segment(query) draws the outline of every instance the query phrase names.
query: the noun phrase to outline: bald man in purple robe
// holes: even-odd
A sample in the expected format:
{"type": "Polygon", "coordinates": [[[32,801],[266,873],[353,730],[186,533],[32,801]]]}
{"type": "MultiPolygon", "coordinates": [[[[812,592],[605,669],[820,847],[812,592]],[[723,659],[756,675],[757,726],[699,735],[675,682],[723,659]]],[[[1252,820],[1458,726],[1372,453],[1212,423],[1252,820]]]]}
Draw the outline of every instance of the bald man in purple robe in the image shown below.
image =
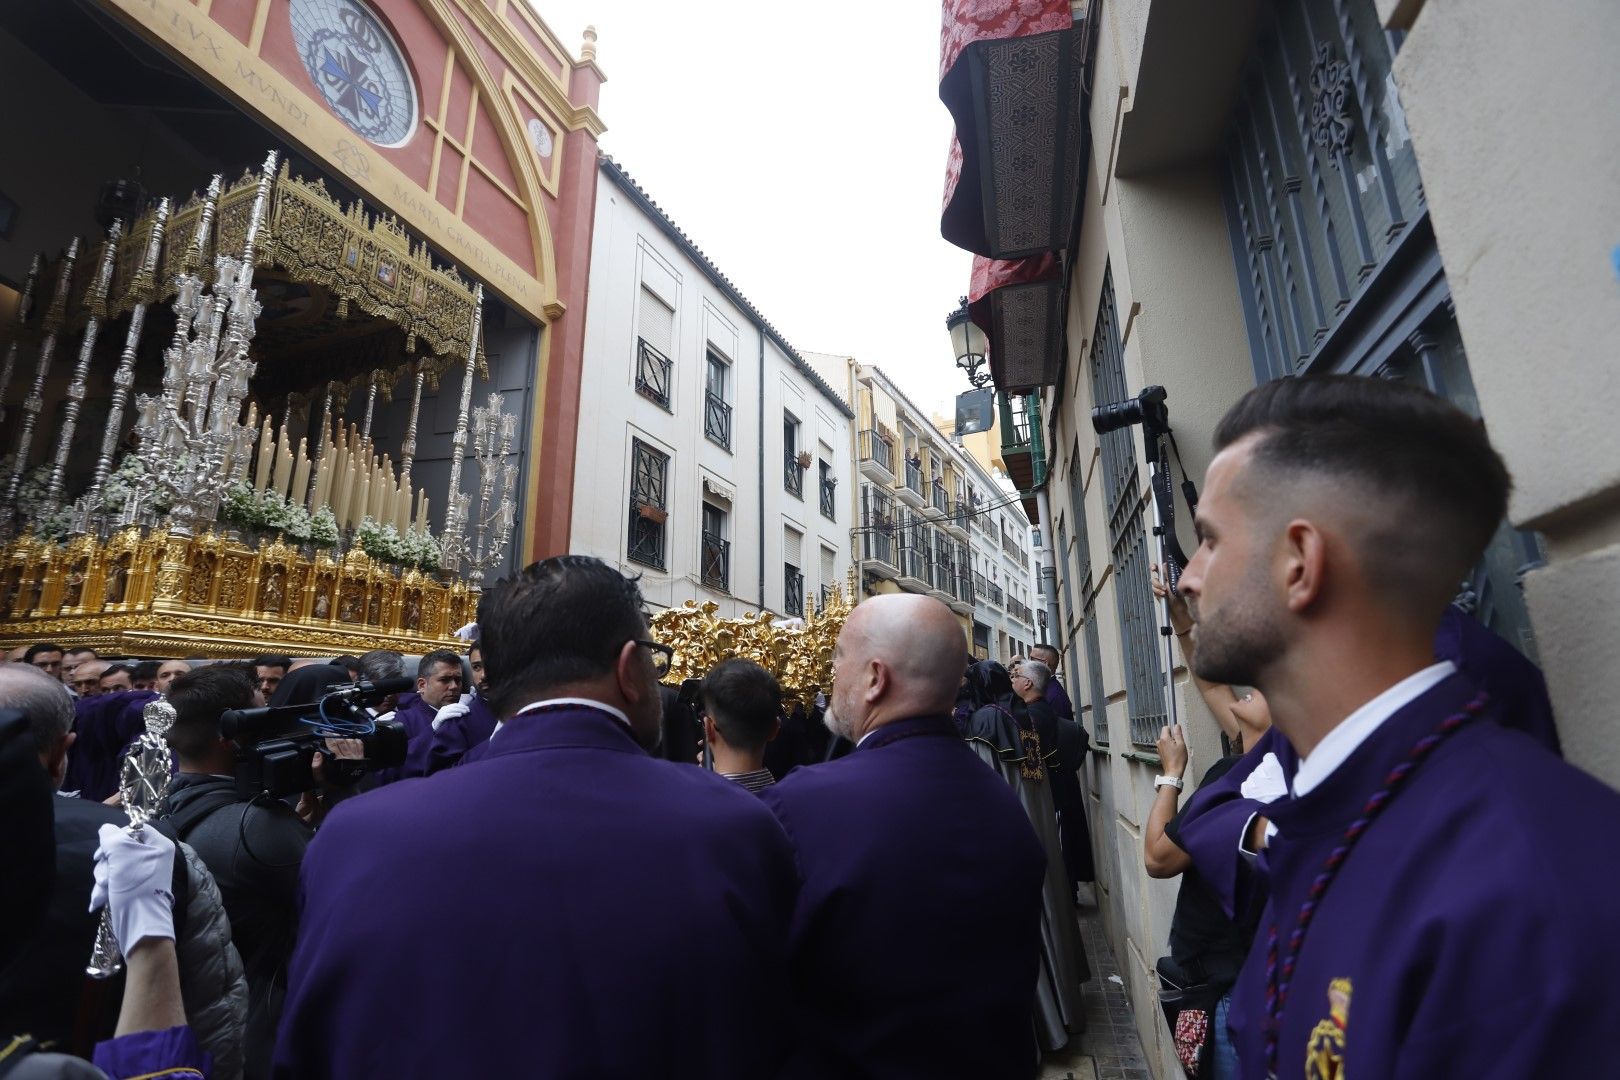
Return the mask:
{"type": "Polygon", "coordinates": [[[1244,795],[1265,803],[1245,837],[1270,895],[1233,997],[1231,1025],[1244,1076],[1510,1077],[1584,1075],[1609,1057],[1620,1006],[1611,984],[1620,964],[1620,925],[1611,914],[1620,865],[1594,848],[1587,829],[1620,819],[1620,795],[1561,760],[1529,734],[1513,693],[1494,693],[1462,663],[1435,659],[1435,629],[1457,584],[1476,563],[1505,513],[1510,478],[1477,421],[1415,386],[1372,379],[1319,376],[1275,380],[1248,393],[1222,420],[1196,521],[1201,544],[1179,583],[1197,613],[1193,669],[1203,679],[1261,689],[1275,726],[1250,755],[1275,755],[1264,771],[1248,760],[1246,783],[1216,809],[1248,816],[1244,795]]]}
{"type": "Polygon", "coordinates": [[[856,747],[843,759],[795,770],[761,793],[793,840],[803,881],[791,932],[799,1051],[784,1075],[790,1077],[925,1077],[936,1080],[1031,1076],[1037,1059],[1032,1020],[1041,946],[1042,889],[1047,856],[1013,790],[962,741],[950,715],[968,653],[959,623],[943,603],[921,596],[887,595],[864,600],[849,616],[837,643],[825,724],[856,747]]]}

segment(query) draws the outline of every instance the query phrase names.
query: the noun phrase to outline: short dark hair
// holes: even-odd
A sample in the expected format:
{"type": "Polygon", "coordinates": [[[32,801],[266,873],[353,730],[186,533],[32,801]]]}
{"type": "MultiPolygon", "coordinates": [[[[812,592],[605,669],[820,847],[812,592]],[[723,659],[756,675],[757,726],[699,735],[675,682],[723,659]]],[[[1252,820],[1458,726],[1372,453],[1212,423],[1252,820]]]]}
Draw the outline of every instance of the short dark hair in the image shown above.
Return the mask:
{"type": "Polygon", "coordinates": [[[135,665],[125,662],[110,662],[100,674],[101,678],[121,673],[130,674],[133,680],[133,674],[136,669],[135,665]]]}
{"type": "Polygon", "coordinates": [[[352,671],[360,671],[360,662],[358,657],[346,654],[337,657],[330,662],[332,666],[342,667],[352,671]]]}
{"type": "Polygon", "coordinates": [[[166,736],[168,743],[182,759],[197,759],[206,754],[220,737],[219,719],[226,710],[252,708],[257,687],[244,668],[234,664],[212,664],[178,675],[170,685],[168,700],[177,714],[166,736]]]}
{"type": "Polygon", "coordinates": [[[782,711],[782,692],[776,679],[767,669],[750,660],[734,658],[721,662],[709,671],[702,682],[702,698],[705,712],[715,723],[725,741],[741,750],[758,751],[768,743],[782,711]]]}
{"type": "Polygon", "coordinates": [[[462,657],[456,652],[445,649],[438,649],[425,654],[419,662],[417,678],[427,678],[436,666],[442,664],[452,666],[459,672],[462,666],[462,657]]]}
{"type": "Polygon", "coordinates": [[[1055,658],[1061,658],[1061,651],[1055,644],[1047,643],[1037,643],[1029,647],[1029,653],[1034,654],[1037,649],[1048,653],[1055,658]]]}
{"type": "Polygon", "coordinates": [[[96,649],[85,646],[76,646],[65,649],[65,653],[78,654],[89,654],[92,658],[100,659],[99,653],[96,649]]]}
{"type": "Polygon", "coordinates": [[[65,654],[66,650],[60,645],[52,643],[38,643],[29,647],[24,654],[23,662],[31,664],[38,655],[51,652],[61,653],[65,654]]]}
{"type": "Polygon", "coordinates": [[[402,677],[404,673],[403,655],[395,651],[378,649],[369,651],[358,658],[356,664],[363,680],[376,683],[389,679],[402,677]]]}
{"type": "Polygon", "coordinates": [[[264,654],[254,658],[252,663],[255,668],[262,666],[280,667],[284,669],[290,669],[293,661],[289,656],[275,654],[264,654]]]}
{"type": "Polygon", "coordinates": [[[1383,515],[1383,533],[1365,552],[1387,593],[1427,605],[1448,601],[1481,555],[1506,513],[1512,481],[1504,462],[1492,446],[1480,421],[1417,385],[1361,376],[1321,375],[1278,378],[1252,389],[1225,414],[1215,433],[1217,452],[1254,433],[1261,436],[1253,451],[1255,463],[1273,474],[1314,473],[1352,482],[1363,493],[1402,504],[1398,511],[1383,515]]]}
{"type": "Polygon", "coordinates": [[[532,564],[484,592],[479,605],[480,648],[485,662],[487,693],[497,712],[540,698],[552,688],[599,677],[611,671],[625,642],[644,636],[647,625],[637,579],[626,577],[598,558],[567,554],[532,564]]]}
{"type": "Polygon", "coordinates": [[[133,670],[132,678],[136,681],[152,681],[156,678],[162,662],[154,660],[145,660],[136,664],[133,670]]]}

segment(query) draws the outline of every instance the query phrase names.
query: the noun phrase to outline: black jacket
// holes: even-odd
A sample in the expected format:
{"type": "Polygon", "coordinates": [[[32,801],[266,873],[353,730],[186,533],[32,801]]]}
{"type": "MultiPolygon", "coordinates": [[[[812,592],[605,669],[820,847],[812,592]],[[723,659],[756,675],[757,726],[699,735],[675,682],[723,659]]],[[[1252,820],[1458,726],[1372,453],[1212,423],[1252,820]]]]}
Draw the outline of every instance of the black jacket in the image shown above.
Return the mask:
{"type": "Polygon", "coordinates": [[[286,982],[285,970],[296,934],[296,901],[300,864],[313,832],[283,801],[265,798],[251,803],[241,798],[231,777],[182,772],[175,778],[166,802],[164,818],[197,852],[217,882],[248,979],[249,1001],[246,1047],[247,1077],[266,1076],[286,982]]]}
{"type": "MultiPolygon", "coordinates": [[[[61,1049],[78,1049],[87,1054],[95,1042],[113,1035],[122,995],[123,974],[103,982],[86,983],[85,969],[95,938],[100,917],[88,911],[99,828],[103,823],[128,824],[123,811],[78,798],[54,796],[52,801],[55,848],[55,873],[46,921],[17,958],[0,972],[0,1026],[7,1034],[27,1032],[42,1043],[61,1049]]],[[[175,858],[173,896],[183,901],[188,895],[184,859],[175,858]]],[[[184,935],[184,903],[175,904],[176,940],[184,935]]]]}

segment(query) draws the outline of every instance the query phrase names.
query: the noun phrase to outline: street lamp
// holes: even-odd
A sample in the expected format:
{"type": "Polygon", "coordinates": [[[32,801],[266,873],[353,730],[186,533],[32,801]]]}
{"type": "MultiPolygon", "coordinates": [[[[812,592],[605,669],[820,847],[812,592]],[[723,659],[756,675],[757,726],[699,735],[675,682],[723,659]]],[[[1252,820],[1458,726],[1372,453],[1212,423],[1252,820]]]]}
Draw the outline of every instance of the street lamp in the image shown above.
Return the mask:
{"type": "Polygon", "coordinates": [[[969,317],[967,297],[963,296],[960,301],[960,306],[947,317],[946,323],[951,339],[956,365],[964,370],[971,385],[977,390],[985,386],[993,379],[990,370],[979,370],[986,365],[988,346],[986,335],[969,317]]]}

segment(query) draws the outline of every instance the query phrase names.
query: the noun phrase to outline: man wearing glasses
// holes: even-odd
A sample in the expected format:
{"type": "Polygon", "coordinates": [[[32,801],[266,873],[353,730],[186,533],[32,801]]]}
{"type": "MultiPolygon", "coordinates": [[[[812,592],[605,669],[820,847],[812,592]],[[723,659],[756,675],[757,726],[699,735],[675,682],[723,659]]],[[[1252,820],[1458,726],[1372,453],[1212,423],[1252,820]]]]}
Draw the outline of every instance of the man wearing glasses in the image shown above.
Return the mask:
{"type": "Polygon", "coordinates": [[[278,1076],[653,1076],[748,1080],[777,1075],[786,1048],[787,946],[796,882],[792,850],[777,820],[757,798],[711,772],[650,757],[661,727],[659,681],[674,654],[650,637],[637,584],[594,557],[562,556],[533,565],[484,593],[478,626],[491,706],[504,722],[479,759],[428,777],[401,781],[339,806],[317,834],[302,864],[304,903],[276,1055],[278,1076]],[[401,1001],[415,1005],[420,1022],[400,1024],[401,1001]]]}

